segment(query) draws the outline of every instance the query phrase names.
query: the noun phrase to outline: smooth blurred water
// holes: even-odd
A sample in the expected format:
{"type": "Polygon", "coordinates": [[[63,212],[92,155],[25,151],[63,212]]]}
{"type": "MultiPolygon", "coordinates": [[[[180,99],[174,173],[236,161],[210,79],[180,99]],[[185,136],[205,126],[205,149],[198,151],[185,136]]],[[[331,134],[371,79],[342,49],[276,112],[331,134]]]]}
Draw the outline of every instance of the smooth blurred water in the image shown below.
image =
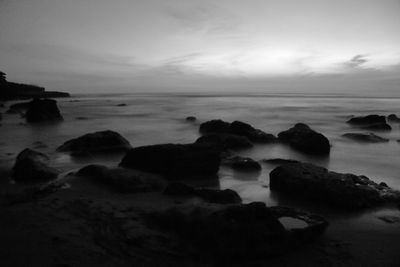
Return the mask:
{"type": "MultiPolygon", "coordinates": [[[[393,130],[376,134],[390,139],[389,143],[375,144],[359,143],[345,139],[341,135],[347,132],[363,132],[345,123],[352,115],[378,114],[385,115],[393,113],[400,114],[400,98],[351,98],[341,97],[270,95],[242,96],[184,95],[87,95],[57,100],[65,121],[57,124],[29,125],[18,114],[4,114],[7,107],[0,109],[3,114],[0,130],[0,159],[3,165],[11,166],[17,154],[26,147],[34,147],[33,143],[40,140],[48,147],[37,149],[51,155],[52,164],[65,171],[76,168],[88,163],[95,162],[112,165],[118,163],[123,155],[117,155],[81,160],[71,159],[68,155],[56,153],[55,149],[65,141],[90,132],[110,129],[118,132],[130,141],[133,146],[137,146],[161,143],[191,143],[199,137],[198,129],[201,122],[213,119],[222,119],[228,121],[241,120],[269,133],[277,134],[299,122],[306,123],[329,138],[332,144],[331,156],[324,158],[310,157],[279,144],[258,145],[251,149],[237,152],[238,154],[251,157],[257,160],[272,158],[287,158],[313,162],[334,171],[365,175],[378,182],[384,181],[390,186],[400,189],[400,145],[397,141],[400,137],[400,124],[392,124],[393,130]],[[185,121],[186,116],[196,116],[199,120],[194,123],[185,121]],[[77,117],[85,117],[85,120],[78,120],[77,117]],[[127,106],[116,106],[122,103],[127,106]]],[[[236,189],[246,201],[259,200],[272,204],[279,202],[268,190],[269,172],[276,166],[263,163],[263,170],[258,173],[239,173],[226,168],[220,169],[220,187],[236,189]]],[[[8,105],[19,101],[7,102],[8,105]]]]}

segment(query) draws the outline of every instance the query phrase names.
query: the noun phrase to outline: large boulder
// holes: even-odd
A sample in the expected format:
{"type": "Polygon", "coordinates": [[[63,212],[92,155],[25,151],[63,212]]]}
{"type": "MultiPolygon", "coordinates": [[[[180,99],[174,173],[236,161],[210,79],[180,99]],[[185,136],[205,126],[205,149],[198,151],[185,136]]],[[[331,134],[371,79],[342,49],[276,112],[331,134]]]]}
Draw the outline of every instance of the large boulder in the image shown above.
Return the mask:
{"type": "Polygon", "coordinates": [[[325,155],[330,153],[331,146],[329,140],[323,135],[313,130],[307,125],[303,123],[297,123],[295,126],[285,131],[279,133],[278,136],[279,140],[285,143],[287,143],[293,148],[300,151],[308,154],[325,155]]]}
{"type": "Polygon", "coordinates": [[[120,166],[135,169],[162,174],[173,179],[198,178],[202,179],[209,178],[216,178],[220,162],[220,151],[213,148],[206,144],[198,144],[165,144],[137,147],[129,150],[121,161],[120,166]]]}
{"type": "Polygon", "coordinates": [[[385,116],[375,115],[366,115],[368,116],[364,116],[354,117],[347,121],[347,123],[357,126],[361,128],[369,130],[382,131],[389,131],[392,129],[390,125],[386,123],[386,119],[385,116]]]}
{"type": "Polygon", "coordinates": [[[35,151],[31,149],[27,148],[18,154],[15,164],[12,170],[12,178],[17,181],[27,181],[25,182],[34,181],[43,181],[52,179],[56,178],[60,172],[56,169],[48,166],[48,162],[49,160],[48,156],[42,153],[35,151]]]}
{"type": "Polygon", "coordinates": [[[57,148],[57,152],[70,152],[74,155],[81,156],[93,154],[97,154],[113,152],[113,153],[124,152],[130,149],[131,147],[130,143],[123,137],[119,133],[109,130],[105,130],[107,131],[102,131],[86,134],[77,138],[75,138],[65,142],[65,143],[57,148]]]}
{"type": "Polygon", "coordinates": [[[211,120],[201,124],[199,129],[200,133],[205,134],[229,134],[234,135],[243,136],[247,138],[251,141],[255,143],[268,143],[273,142],[277,139],[274,135],[266,133],[259,129],[257,129],[246,123],[238,121],[235,121],[231,123],[220,120],[211,120]]]}
{"type": "Polygon", "coordinates": [[[372,207],[388,201],[396,201],[400,200],[400,193],[386,186],[375,183],[365,176],[359,176],[352,174],[348,174],[332,172],[324,168],[308,163],[296,163],[279,166],[270,172],[270,190],[286,193],[298,197],[323,203],[337,206],[348,209],[352,209],[372,207]]]}
{"type": "Polygon", "coordinates": [[[229,134],[207,134],[203,136],[202,136],[197,139],[195,143],[206,143],[211,145],[218,149],[224,150],[231,149],[242,149],[251,148],[253,145],[247,137],[229,134]]]}
{"type": "Polygon", "coordinates": [[[57,106],[57,102],[56,100],[48,99],[40,99],[36,98],[30,102],[26,114],[26,118],[27,122],[33,123],[37,122],[56,121],[62,121],[63,119],[62,114],[61,116],[60,111],[57,106]]]}
{"type": "Polygon", "coordinates": [[[195,188],[180,182],[172,182],[167,185],[164,191],[165,195],[173,196],[190,197],[198,197],[206,201],[211,203],[224,204],[241,203],[242,200],[238,193],[230,189],[219,190],[217,189],[195,188]]]}
{"type": "Polygon", "coordinates": [[[161,191],[164,186],[164,183],[161,177],[155,176],[156,175],[142,173],[120,168],[109,168],[105,166],[99,165],[89,165],[82,168],[78,171],[76,175],[78,176],[87,178],[97,184],[106,186],[109,190],[125,193],[147,192],[156,191],[161,191]]]}
{"type": "Polygon", "coordinates": [[[342,135],[344,136],[343,137],[360,142],[369,143],[376,143],[389,142],[389,139],[384,138],[376,135],[372,133],[365,134],[363,133],[346,133],[342,135]]]}

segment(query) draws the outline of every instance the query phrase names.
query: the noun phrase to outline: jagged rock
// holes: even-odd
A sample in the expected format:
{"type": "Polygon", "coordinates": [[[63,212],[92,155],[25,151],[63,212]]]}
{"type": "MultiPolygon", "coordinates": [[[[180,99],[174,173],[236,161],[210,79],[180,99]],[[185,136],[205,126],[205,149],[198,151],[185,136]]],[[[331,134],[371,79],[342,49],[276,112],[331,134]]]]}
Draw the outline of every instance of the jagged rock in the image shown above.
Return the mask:
{"type": "Polygon", "coordinates": [[[400,192],[387,187],[380,186],[365,176],[359,176],[352,174],[347,174],[332,172],[324,168],[308,163],[296,163],[279,166],[270,173],[270,190],[277,191],[290,194],[290,195],[327,204],[334,205],[347,209],[354,209],[372,207],[387,202],[396,201],[400,200],[400,192]]]}
{"type": "Polygon", "coordinates": [[[206,144],[198,144],[165,144],[137,147],[129,150],[121,161],[120,166],[135,169],[162,174],[170,178],[176,179],[198,178],[203,179],[216,178],[220,162],[220,151],[218,151],[206,144]]]}
{"type": "Polygon", "coordinates": [[[31,123],[51,121],[62,121],[63,119],[62,115],[61,115],[56,103],[58,103],[54,100],[50,99],[38,99],[36,98],[29,103],[29,106],[26,113],[26,118],[27,122],[31,123]]]}
{"type": "Polygon", "coordinates": [[[387,120],[391,122],[398,123],[400,122],[400,118],[395,114],[390,114],[389,116],[388,114],[387,120]]]}
{"type": "Polygon", "coordinates": [[[212,189],[205,189],[203,188],[197,189],[183,183],[177,182],[173,182],[168,184],[164,191],[164,194],[172,196],[185,196],[192,197],[196,196],[201,198],[206,201],[212,203],[222,204],[237,203],[241,203],[241,199],[239,195],[234,191],[229,189],[222,190],[212,189]]]}
{"type": "Polygon", "coordinates": [[[125,169],[119,168],[109,168],[105,166],[99,165],[88,165],[79,170],[76,175],[81,177],[85,177],[96,183],[106,186],[111,190],[123,193],[149,192],[154,191],[160,191],[164,187],[164,183],[161,178],[150,174],[145,174],[125,169]]]}
{"type": "Polygon", "coordinates": [[[102,131],[86,134],[77,138],[69,140],[59,147],[58,146],[57,151],[62,152],[70,152],[74,155],[83,156],[93,154],[97,154],[115,152],[124,152],[130,149],[131,147],[130,143],[123,137],[119,133],[109,130],[105,130],[107,131],[102,131]]]}
{"type": "Polygon", "coordinates": [[[308,125],[301,123],[297,123],[296,125],[288,130],[279,133],[278,137],[280,141],[287,143],[293,148],[305,153],[312,154],[322,155],[330,153],[330,149],[331,147],[328,139],[323,135],[311,129],[308,125]]]}
{"type": "Polygon", "coordinates": [[[243,171],[259,171],[261,170],[261,166],[258,162],[253,160],[253,159],[246,157],[235,156],[233,157],[229,157],[222,160],[222,164],[225,165],[229,166],[234,169],[236,170],[243,171]]]}
{"type": "Polygon", "coordinates": [[[195,143],[206,143],[211,145],[217,148],[218,149],[224,150],[229,149],[240,149],[251,148],[253,145],[249,140],[247,137],[229,134],[207,134],[197,139],[195,143]]]}
{"type": "Polygon", "coordinates": [[[356,141],[370,143],[374,143],[389,142],[389,139],[383,138],[372,133],[367,134],[359,133],[346,133],[342,136],[356,141]]]}
{"type": "Polygon", "coordinates": [[[15,164],[13,167],[12,178],[17,181],[39,181],[48,180],[56,178],[60,172],[56,169],[48,166],[49,158],[45,154],[35,151],[31,149],[27,148],[18,154],[15,164]]]}
{"type": "Polygon", "coordinates": [[[242,136],[247,137],[251,141],[257,143],[268,143],[276,141],[276,137],[274,135],[266,133],[261,130],[255,128],[248,124],[243,122],[237,121],[230,123],[220,120],[211,120],[201,124],[199,129],[200,133],[205,134],[230,134],[242,136]]]}

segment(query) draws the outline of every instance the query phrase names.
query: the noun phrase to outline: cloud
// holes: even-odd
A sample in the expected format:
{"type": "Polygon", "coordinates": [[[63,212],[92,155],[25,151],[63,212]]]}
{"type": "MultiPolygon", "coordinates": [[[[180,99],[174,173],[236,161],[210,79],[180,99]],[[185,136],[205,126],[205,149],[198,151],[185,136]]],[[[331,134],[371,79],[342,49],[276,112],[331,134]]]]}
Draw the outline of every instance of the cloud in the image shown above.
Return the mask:
{"type": "Polygon", "coordinates": [[[356,55],[348,61],[343,64],[346,66],[352,68],[361,68],[369,61],[366,57],[369,55],[365,55],[359,54],[357,55],[356,55]]]}

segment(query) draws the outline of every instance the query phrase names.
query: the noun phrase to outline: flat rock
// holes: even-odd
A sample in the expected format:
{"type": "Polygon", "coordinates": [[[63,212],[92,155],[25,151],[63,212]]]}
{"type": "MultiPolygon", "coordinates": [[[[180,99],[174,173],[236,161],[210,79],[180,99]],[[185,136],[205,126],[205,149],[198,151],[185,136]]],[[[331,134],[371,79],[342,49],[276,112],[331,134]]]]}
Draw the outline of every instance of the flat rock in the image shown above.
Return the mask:
{"type": "Polygon", "coordinates": [[[48,166],[48,162],[49,160],[48,156],[44,154],[28,148],[18,154],[15,164],[12,170],[12,177],[14,180],[23,182],[24,181],[43,181],[57,178],[57,177],[60,172],[56,169],[48,166]]]}
{"type": "Polygon", "coordinates": [[[343,134],[343,137],[353,140],[361,142],[372,143],[376,143],[389,142],[389,139],[384,138],[379,136],[372,133],[365,134],[363,133],[347,133],[343,134]]]}
{"type": "Polygon", "coordinates": [[[137,147],[129,150],[121,161],[120,166],[135,169],[162,174],[171,179],[187,179],[192,178],[205,179],[216,178],[220,162],[220,151],[218,151],[206,144],[198,144],[163,144],[137,147]]]}
{"type": "Polygon", "coordinates": [[[86,134],[77,138],[72,139],[66,142],[62,145],[57,148],[57,152],[71,152],[73,155],[82,156],[94,154],[125,152],[131,148],[131,146],[129,142],[117,132],[106,130],[107,131],[102,131],[86,134]]]}
{"type": "Polygon", "coordinates": [[[278,136],[279,140],[285,143],[287,143],[293,148],[307,154],[324,155],[329,154],[331,146],[329,140],[323,135],[311,129],[308,125],[301,123],[297,123],[295,126],[285,131],[279,133],[278,136]]]}
{"type": "Polygon", "coordinates": [[[336,206],[347,209],[356,209],[372,207],[387,202],[394,202],[400,200],[400,192],[392,189],[386,186],[379,185],[365,176],[359,176],[352,174],[337,173],[309,163],[296,163],[279,166],[270,172],[270,190],[290,194],[291,196],[314,201],[318,201],[322,203],[336,206]]]}

